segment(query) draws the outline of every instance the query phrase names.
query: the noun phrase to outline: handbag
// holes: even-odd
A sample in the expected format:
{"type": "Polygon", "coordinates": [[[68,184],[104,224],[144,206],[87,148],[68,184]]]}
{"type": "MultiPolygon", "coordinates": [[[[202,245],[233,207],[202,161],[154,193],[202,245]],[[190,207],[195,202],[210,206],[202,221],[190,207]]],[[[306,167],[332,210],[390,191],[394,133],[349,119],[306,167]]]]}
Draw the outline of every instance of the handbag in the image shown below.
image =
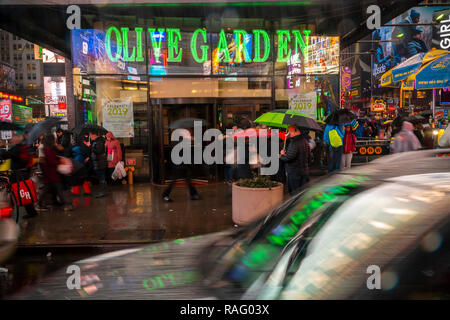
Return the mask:
{"type": "MultiPolygon", "coordinates": [[[[36,188],[34,182],[30,179],[25,180],[23,179],[17,179],[18,182],[11,184],[11,191],[15,201],[18,206],[26,206],[37,202],[36,188]]],[[[17,178],[17,173],[15,173],[15,174],[17,178]]]]}
{"type": "Polygon", "coordinates": [[[119,161],[116,165],[114,170],[111,176],[112,179],[115,180],[124,178],[126,176],[126,172],[124,168],[123,163],[122,161],[119,161]]]}

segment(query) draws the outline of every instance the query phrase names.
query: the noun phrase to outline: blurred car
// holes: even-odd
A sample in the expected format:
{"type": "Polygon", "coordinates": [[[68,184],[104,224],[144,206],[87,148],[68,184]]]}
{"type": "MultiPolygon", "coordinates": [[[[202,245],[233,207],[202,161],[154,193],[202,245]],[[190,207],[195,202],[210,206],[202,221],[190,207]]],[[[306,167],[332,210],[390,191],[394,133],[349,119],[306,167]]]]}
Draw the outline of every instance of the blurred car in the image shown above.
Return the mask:
{"type": "Polygon", "coordinates": [[[449,149],[420,151],[387,156],[368,164],[337,173],[303,189],[272,212],[264,219],[250,226],[220,233],[194,237],[108,253],[74,263],[75,267],[55,273],[36,286],[14,295],[10,299],[446,299],[450,298],[450,158],[449,149]],[[76,271],[80,267],[80,289],[74,288],[76,271]]]}

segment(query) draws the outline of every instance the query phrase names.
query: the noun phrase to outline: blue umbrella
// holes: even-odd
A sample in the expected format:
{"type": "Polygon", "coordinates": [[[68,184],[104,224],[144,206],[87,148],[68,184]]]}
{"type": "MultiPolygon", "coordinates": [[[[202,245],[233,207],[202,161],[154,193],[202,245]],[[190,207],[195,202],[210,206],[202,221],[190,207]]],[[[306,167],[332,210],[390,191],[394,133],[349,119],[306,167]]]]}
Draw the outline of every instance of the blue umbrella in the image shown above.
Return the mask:
{"type": "Polygon", "coordinates": [[[395,82],[406,79],[408,76],[419,70],[419,69],[422,64],[425,53],[418,53],[400,64],[392,69],[392,77],[394,82],[395,82]]]}
{"type": "Polygon", "coordinates": [[[448,87],[450,86],[450,54],[441,57],[428,64],[418,71],[415,76],[416,84],[416,89],[436,89],[448,87]]]}

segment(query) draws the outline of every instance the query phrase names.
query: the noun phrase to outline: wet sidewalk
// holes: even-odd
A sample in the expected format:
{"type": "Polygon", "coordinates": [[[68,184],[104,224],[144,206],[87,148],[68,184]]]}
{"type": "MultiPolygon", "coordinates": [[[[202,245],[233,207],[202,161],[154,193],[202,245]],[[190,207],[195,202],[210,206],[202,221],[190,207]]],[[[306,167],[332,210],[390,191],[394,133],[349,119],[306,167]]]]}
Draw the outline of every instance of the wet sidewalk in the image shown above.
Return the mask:
{"type": "Polygon", "coordinates": [[[109,195],[103,198],[72,196],[73,211],[65,212],[61,209],[55,209],[39,213],[37,217],[28,220],[20,219],[19,247],[38,246],[59,246],[70,245],[83,246],[109,244],[146,243],[215,232],[233,228],[232,215],[231,187],[224,183],[196,186],[202,200],[190,201],[187,187],[173,187],[171,197],[175,202],[167,203],[162,200],[161,196],[164,186],[156,186],[149,183],[140,183],[132,185],[121,185],[109,187],[109,195]]]}

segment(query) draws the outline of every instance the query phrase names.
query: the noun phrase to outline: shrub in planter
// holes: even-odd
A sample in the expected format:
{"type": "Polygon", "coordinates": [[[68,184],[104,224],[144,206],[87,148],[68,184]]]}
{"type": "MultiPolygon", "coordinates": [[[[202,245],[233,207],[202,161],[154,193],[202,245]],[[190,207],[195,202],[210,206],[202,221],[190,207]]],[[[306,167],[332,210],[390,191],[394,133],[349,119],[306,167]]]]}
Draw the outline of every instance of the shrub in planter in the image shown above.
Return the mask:
{"type": "Polygon", "coordinates": [[[268,176],[258,176],[254,175],[252,179],[241,179],[234,183],[232,189],[232,218],[235,224],[242,226],[247,225],[263,217],[282,202],[283,198],[283,184],[277,182],[271,181],[268,176]]]}

